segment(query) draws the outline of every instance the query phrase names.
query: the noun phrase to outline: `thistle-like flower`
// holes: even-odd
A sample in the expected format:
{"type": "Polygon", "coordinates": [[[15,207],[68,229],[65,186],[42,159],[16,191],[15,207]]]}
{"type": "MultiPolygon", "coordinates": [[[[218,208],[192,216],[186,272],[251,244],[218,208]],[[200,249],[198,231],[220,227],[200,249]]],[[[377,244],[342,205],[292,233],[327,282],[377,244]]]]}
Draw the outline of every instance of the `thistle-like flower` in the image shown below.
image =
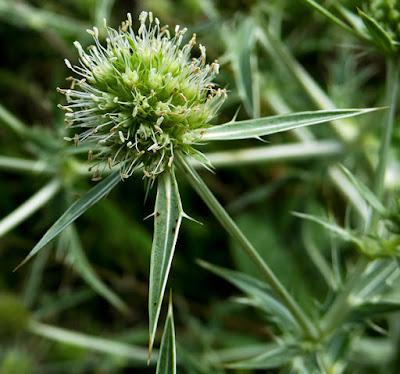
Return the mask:
{"type": "Polygon", "coordinates": [[[98,178],[107,166],[111,168],[119,164],[122,178],[128,178],[138,167],[152,181],[165,170],[172,168],[176,151],[196,157],[201,154],[192,147],[199,139],[194,130],[207,127],[216,114],[226,95],[224,90],[217,88],[213,80],[219,69],[217,61],[207,65],[205,46],[199,45],[200,57],[191,58],[191,52],[196,42],[196,34],[183,46],[183,40],[186,30],[176,26],[172,36],[167,26],[161,27],[158,19],[153,17],[152,13],[142,12],[139,17],[140,26],[136,34],[133,30],[132,19],[130,13],[118,30],[105,26],[107,31],[106,45],[102,45],[99,39],[99,32],[96,27],[87,31],[93,36],[95,44],[84,50],[79,42],[74,42],[80,57],[80,66],[73,66],[67,59],[65,65],[80,77],[72,79],[71,89],[58,89],[67,97],[67,105],[60,107],[66,111],[65,117],[67,126],[81,130],[72,138],[76,143],[85,142],[94,146],[88,157],[96,161],[93,167],[94,178],[98,178]]]}
{"type": "Polygon", "coordinates": [[[399,0],[370,0],[369,12],[378,22],[385,30],[390,36],[393,40],[400,41],[400,4],[399,0]]]}

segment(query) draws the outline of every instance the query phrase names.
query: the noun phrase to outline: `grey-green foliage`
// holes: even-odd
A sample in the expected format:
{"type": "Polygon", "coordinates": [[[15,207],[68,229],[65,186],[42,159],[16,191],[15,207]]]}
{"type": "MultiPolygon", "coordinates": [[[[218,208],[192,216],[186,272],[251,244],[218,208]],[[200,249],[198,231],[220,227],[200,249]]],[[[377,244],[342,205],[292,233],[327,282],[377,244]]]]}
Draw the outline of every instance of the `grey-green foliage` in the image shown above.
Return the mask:
{"type": "MultiPolygon", "coordinates": [[[[74,81],[87,89],[84,102],[72,102],[67,114],[82,105],[104,116],[91,123],[90,115],[67,115],[73,127],[77,117],[95,141],[102,124],[114,141],[111,151],[91,144],[65,147],[61,137],[72,135],[60,130],[60,120],[47,112],[46,130],[40,125],[34,129],[17,118],[30,118],[23,110],[15,115],[0,106],[2,156],[0,168],[8,173],[26,173],[18,182],[24,185],[24,203],[16,209],[16,194],[5,184],[0,184],[5,210],[0,226],[3,235],[0,250],[4,252],[0,285],[11,284],[6,274],[23,251],[12,251],[13,246],[28,249],[32,237],[51,226],[26,259],[41,251],[33,264],[23,297],[36,319],[50,318],[71,327],[70,319],[79,317],[81,333],[29,319],[31,315],[22,304],[18,304],[25,317],[17,333],[38,336],[56,342],[55,348],[72,357],[70,370],[80,372],[92,367],[108,372],[146,363],[147,353],[142,347],[148,338],[145,326],[139,326],[134,342],[128,333],[107,337],[101,318],[107,318],[107,329],[119,331],[134,323],[97,307],[93,290],[121,310],[128,303],[135,323],[150,316],[150,348],[159,342],[157,323],[162,316],[164,295],[177,245],[173,279],[179,320],[177,338],[182,347],[175,359],[175,327],[170,304],[163,333],[157,372],[174,372],[177,361],[187,371],[224,373],[224,364],[232,368],[291,369],[298,372],[339,372],[383,365],[373,348],[376,344],[386,361],[396,365],[394,342],[398,337],[395,313],[400,308],[398,287],[399,215],[393,184],[398,186],[398,161],[390,149],[397,97],[394,59],[398,46],[392,24],[366,6],[357,14],[353,4],[307,2],[326,18],[318,17],[306,7],[292,1],[236,1],[224,11],[217,1],[185,0],[176,14],[170,2],[146,1],[176,24],[180,15],[193,23],[203,40],[208,39],[209,55],[221,59],[221,81],[232,98],[222,110],[221,125],[209,126],[201,115],[188,136],[185,115],[196,117],[196,109],[180,112],[193,92],[179,92],[189,77],[155,95],[148,86],[158,90],[156,75],[144,56],[140,91],[133,94],[140,106],[125,100],[133,95],[125,86],[136,80],[128,59],[136,45],[111,46],[113,75],[104,59],[87,49],[81,31],[92,22],[100,27],[104,16],[110,19],[113,6],[117,14],[126,11],[120,3],[111,1],[14,3],[0,2],[0,17],[4,22],[38,33],[46,47],[71,59],[70,37],[79,38],[84,46],[77,44],[83,64],[97,70],[92,74],[86,70],[88,81],[74,81]],[[384,105],[391,106],[384,121],[384,111],[352,119],[375,109],[340,109],[324,88],[338,83],[325,70],[326,49],[335,51],[350,40],[340,29],[364,42],[372,42],[392,67],[384,105]],[[151,257],[147,223],[128,222],[142,213],[137,202],[144,196],[133,180],[121,184],[118,172],[109,175],[108,164],[99,164],[106,178],[84,194],[81,182],[88,178],[87,163],[80,155],[92,148],[112,167],[113,157],[126,144],[129,152],[150,152],[144,163],[152,164],[149,187],[155,185],[154,233],[151,257]],[[217,165],[229,165],[226,181],[218,175],[206,174],[207,182],[225,200],[235,200],[238,194],[265,184],[279,185],[278,189],[256,196],[257,210],[236,202],[235,217],[250,217],[248,225],[236,225],[191,166],[208,165],[207,155],[217,165]],[[197,214],[197,200],[184,185],[185,176],[232,238],[236,271],[225,268],[232,265],[223,230],[216,229],[209,214],[201,210],[203,226],[183,230],[183,239],[177,242],[184,206],[197,214]],[[147,105],[154,105],[173,96],[168,114],[169,137],[175,120],[180,123],[178,136],[167,141],[160,113],[145,113],[147,105]],[[52,243],[61,234],[56,253],[84,279],[84,285],[67,271],[63,277],[48,270],[47,264],[53,264],[52,243]],[[201,281],[192,260],[198,255],[224,263],[224,267],[201,263],[223,280],[201,281]],[[148,129],[155,122],[157,128],[150,134],[136,126],[113,128],[129,117],[138,106],[148,129]],[[224,281],[234,284],[244,295],[234,303],[209,301],[221,297],[224,281]],[[118,185],[106,208],[83,213],[118,185]],[[63,215],[60,209],[63,194],[79,195],[63,215]],[[394,340],[371,337],[372,328],[382,335],[382,326],[387,327],[394,340]],[[150,259],[148,311],[142,276],[147,274],[150,259]],[[323,204],[329,212],[328,221],[314,212],[314,206],[323,204]],[[272,145],[259,145],[252,139],[267,136],[272,145]],[[264,233],[260,216],[274,222],[264,233]],[[202,319],[202,323],[190,323],[189,312],[202,319]],[[71,9],[94,18],[77,19],[71,9]],[[233,151],[227,150],[221,140],[232,140],[233,151]],[[302,149],[313,148],[305,164],[302,149]],[[330,121],[334,126],[304,127],[330,121]],[[68,353],[68,345],[78,348],[79,354],[68,353]],[[212,250],[202,236],[217,243],[212,250]],[[230,313],[240,322],[228,325],[230,313]],[[295,209],[302,218],[290,216],[289,209],[295,209]],[[304,67],[296,60],[296,54],[307,63],[304,67]],[[235,112],[240,101],[246,111],[235,112]],[[262,156],[262,149],[278,152],[262,156]],[[130,135],[142,141],[128,143],[130,135]],[[198,149],[220,151],[201,154],[198,149]],[[334,164],[339,157],[346,168],[334,164]],[[289,142],[294,136],[302,147],[289,142]],[[288,35],[286,23],[295,31],[288,35]],[[109,241],[100,242],[109,231],[109,241]],[[250,147],[241,153],[241,144],[250,147]],[[234,22],[229,17],[240,12],[234,22]],[[17,236],[29,228],[24,238],[17,236]],[[52,227],[52,219],[61,216],[52,227]],[[335,152],[326,151],[333,144],[335,152]],[[193,163],[183,155],[193,156],[193,163]],[[182,293],[191,307],[187,308],[182,293]],[[299,37],[304,43],[296,46],[299,37]]],[[[352,107],[351,96],[364,106],[383,106],[379,93],[384,88],[378,64],[369,70],[377,72],[373,82],[360,78],[339,101],[339,106],[352,107]]],[[[21,366],[33,359],[21,350],[7,349],[0,351],[0,367],[13,367],[20,357],[21,366]]],[[[349,49],[348,58],[370,67],[365,48],[359,56],[349,49]]],[[[131,25],[129,18],[117,35],[111,31],[113,44],[131,25]]],[[[100,44],[105,33],[90,30],[100,44]]],[[[39,357],[52,355],[34,345],[39,357]]],[[[329,63],[340,70],[333,52],[329,63]]],[[[52,76],[65,75],[60,64],[52,76]]],[[[5,96],[6,107],[14,108],[14,102],[5,96]]],[[[43,367],[43,373],[63,366],[43,367]]],[[[46,98],[45,110],[53,101],[46,98]]],[[[14,312],[6,310],[6,320],[14,312]]],[[[148,188],[149,202],[154,193],[148,188]]],[[[25,267],[16,276],[24,276],[25,267]]],[[[158,358],[153,351],[152,364],[158,358]]],[[[4,346],[12,345],[7,337],[4,346]]]]}

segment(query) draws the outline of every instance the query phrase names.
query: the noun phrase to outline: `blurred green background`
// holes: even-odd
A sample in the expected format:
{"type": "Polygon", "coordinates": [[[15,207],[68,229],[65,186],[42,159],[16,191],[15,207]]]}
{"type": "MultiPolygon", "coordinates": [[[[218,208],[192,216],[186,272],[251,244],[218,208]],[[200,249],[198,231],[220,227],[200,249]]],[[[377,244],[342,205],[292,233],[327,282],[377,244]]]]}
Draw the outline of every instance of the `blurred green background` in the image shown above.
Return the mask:
{"type": "MultiPolygon", "coordinates": [[[[357,42],[298,0],[29,0],[0,0],[0,156],[36,161],[13,170],[0,158],[0,218],[5,217],[49,182],[49,170],[57,170],[53,174],[62,186],[50,200],[19,225],[0,237],[0,373],[151,373],[155,367],[146,368],[148,275],[153,223],[151,219],[144,220],[153,210],[154,190],[145,203],[142,179],[133,177],[121,184],[107,197],[80,218],[74,228],[53,242],[37,257],[17,271],[13,270],[68,204],[94,184],[84,170],[85,155],[65,153],[63,113],[56,106],[64,101],[55,88],[68,86],[64,57],[77,62],[73,41],[78,39],[84,46],[91,43],[85,29],[103,23],[103,17],[115,28],[131,12],[134,20],[142,10],[151,10],[163,23],[185,25],[206,46],[209,60],[218,59],[222,67],[217,82],[230,92],[218,122],[230,121],[239,107],[238,119],[289,111],[312,110],[318,108],[274,50],[252,41],[253,25],[274,31],[292,57],[301,63],[337,107],[360,107],[382,103],[384,79],[384,61],[379,55],[367,52],[357,42]],[[104,298],[104,285],[129,306],[128,313],[122,313],[104,298]],[[95,288],[87,263],[103,282],[100,290],[95,288]],[[18,129],[20,122],[33,130],[31,139],[24,137],[18,129]],[[245,56],[250,57],[248,70],[238,71],[235,66],[243,67],[245,56]],[[69,171],[79,163],[79,174],[69,171]]],[[[324,300],[329,289],[306,253],[316,245],[329,260],[332,238],[320,229],[291,215],[291,211],[305,211],[321,214],[327,210],[344,217],[347,205],[328,176],[328,168],[339,160],[361,169],[367,179],[371,172],[360,152],[367,147],[378,148],[373,126],[349,152],[340,152],[313,158],[239,165],[234,163],[216,168],[216,174],[201,171],[206,182],[298,301],[307,308],[311,296],[324,300]]],[[[217,364],[223,355],[229,360],[257,352],[261,344],[270,341],[273,328],[263,314],[235,300],[237,289],[198,266],[197,259],[256,275],[255,269],[228,238],[197,196],[178,175],[184,210],[202,224],[184,221],[167,287],[173,288],[177,331],[179,373],[251,373],[243,370],[225,370],[217,364]],[[233,350],[238,345],[249,347],[249,353],[233,350]]],[[[215,144],[202,148],[209,152],[266,145],[255,141],[243,141],[235,145],[215,144]]],[[[387,350],[367,369],[354,358],[349,372],[381,372],[379,360],[385,360],[387,350]]],[[[298,135],[290,133],[268,138],[268,146],[298,141],[298,135]]],[[[336,139],[331,128],[323,126],[312,131],[320,139],[336,139]]],[[[362,129],[370,129],[378,114],[358,120],[362,129]]],[[[395,369],[399,363],[389,355],[386,362],[395,369]]],[[[354,256],[343,249],[340,263],[354,256]]]]}

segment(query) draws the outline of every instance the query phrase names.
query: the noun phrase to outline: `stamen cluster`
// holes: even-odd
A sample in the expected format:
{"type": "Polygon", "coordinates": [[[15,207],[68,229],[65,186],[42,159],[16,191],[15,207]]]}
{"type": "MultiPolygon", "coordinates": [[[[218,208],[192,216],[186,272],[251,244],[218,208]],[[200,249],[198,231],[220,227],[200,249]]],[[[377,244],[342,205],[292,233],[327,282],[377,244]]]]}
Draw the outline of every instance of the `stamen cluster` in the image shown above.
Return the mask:
{"type": "Polygon", "coordinates": [[[195,156],[198,151],[191,147],[198,140],[194,134],[194,130],[209,126],[209,123],[216,114],[226,95],[225,91],[216,87],[212,80],[220,69],[218,63],[206,64],[206,51],[203,45],[199,45],[200,57],[191,59],[191,52],[196,42],[196,34],[183,46],[182,42],[186,31],[177,25],[172,36],[167,26],[161,27],[158,19],[153,17],[152,13],[142,12],[139,17],[140,26],[136,34],[133,30],[131,16],[116,30],[106,26],[106,45],[102,45],[99,39],[99,32],[96,27],[87,31],[93,36],[95,44],[84,50],[78,42],[74,43],[79,53],[80,66],[74,66],[66,59],[66,65],[81,78],[71,78],[72,84],[70,89],[59,89],[67,98],[67,105],[62,107],[65,111],[66,123],[69,127],[81,130],[71,139],[77,143],[86,142],[94,146],[88,157],[96,161],[93,168],[95,178],[99,177],[107,166],[119,165],[122,178],[128,178],[137,168],[143,168],[144,176],[153,180],[165,170],[172,167],[176,150],[195,156]]]}

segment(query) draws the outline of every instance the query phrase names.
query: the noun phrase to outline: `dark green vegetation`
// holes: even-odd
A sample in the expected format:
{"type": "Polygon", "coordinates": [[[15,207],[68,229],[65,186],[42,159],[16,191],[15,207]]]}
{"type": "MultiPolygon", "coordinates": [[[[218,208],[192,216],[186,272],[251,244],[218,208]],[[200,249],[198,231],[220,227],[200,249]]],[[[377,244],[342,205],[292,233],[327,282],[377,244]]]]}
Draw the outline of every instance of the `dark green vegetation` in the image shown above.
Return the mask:
{"type": "MultiPolygon", "coordinates": [[[[120,0],[73,0],[33,1],[0,0],[0,149],[0,373],[155,373],[158,349],[162,346],[157,372],[173,373],[175,334],[177,373],[251,373],[257,368],[267,372],[306,373],[398,373],[400,369],[400,271],[398,260],[400,252],[399,194],[400,178],[399,128],[396,109],[399,78],[399,49],[396,1],[327,1],[324,9],[315,1],[274,0],[145,0],[137,2],[120,0]],[[236,116],[240,127],[233,136],[216,127],[203,136],[207,141],[234,139],[230,142],[215,141],[200,148],[216,168],[215,174],[200,169],[200,175],[263,259],[254,266],[254,256],[246,243],[184,159],[176,173],[184,211],[203,225],[184,219],[166,289],[173,289],[173,300],[167,315],[168,290],[164,296],[151,364],[147,369],[149,332],[148,301],[149,267],[153,233],[153,218],[142,220],[154,211],[154,200],[163,213],[169,207],[161,196],[171,183],[167,177],[149,192],[147,202],[141,173],[119,183],[119,176],[103,180],[115,189],[51,241],[16,272],[11,271],[29,254],[49,227],[80,197],[94,187],[99,191],[103,182],[91,182],[87,162],[87,147],[77,148],[62,139],[73,135],[64,127],[64,115],[56,106],[66,102],[55,88],[69,86],[65,79],[71,72],[64,66],[64,57],[76,64],[75,39],[85,47],[92,42],[85,29],[101,25],[106,17],[110,26],[117,27],[129,11],[135,21],[142,10],[150,10],[173,30],[176,24],[187,27],[207,49],[208,63],[218,59],[222,69],[215,81],[229,93],[215,124],[226,123],[236,116]],[[323,109],[333,122],[268,136],[268,144],[245,138],[241,125],[248,124],[259,136],[258,117],[323,109]],[[348,119],[357,112],[335,113],[334,109],[383,107],[387,109],[348,119]],[[230,239],[219,223],[235,238],[230,239]]],[[[152,315],[151,328],[157,327],[159,304],[152,315]]],[[[154,286],[156,300],[164,293],[160,285],[154,286]]],[[[183,218],[179,209],[176,220],[183,218]]]]}

